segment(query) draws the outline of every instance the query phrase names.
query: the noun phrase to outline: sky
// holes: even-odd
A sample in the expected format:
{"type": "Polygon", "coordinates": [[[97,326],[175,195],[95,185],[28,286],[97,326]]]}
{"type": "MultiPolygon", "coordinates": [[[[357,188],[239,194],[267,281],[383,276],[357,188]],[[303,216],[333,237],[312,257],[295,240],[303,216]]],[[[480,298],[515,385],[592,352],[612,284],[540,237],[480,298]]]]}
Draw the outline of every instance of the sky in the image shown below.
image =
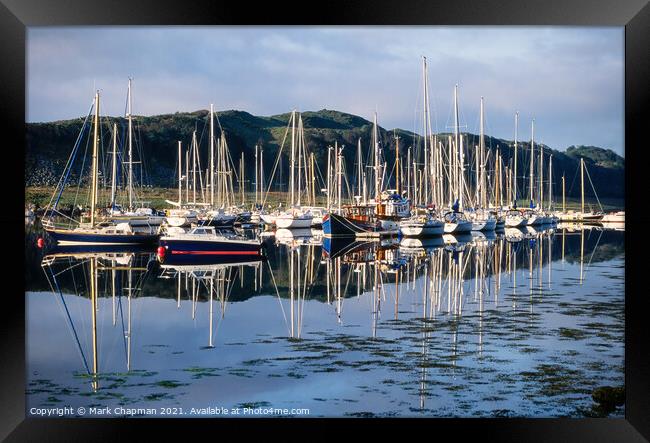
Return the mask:
{"type": "Polygon", "coordinates": [[[514,112],[519,111],[519,140],[530,140],[531,120],[535,118],[535,140],[562,151],[571,145],[590,145],[609,148],[624,156],[624,27],[424,27],[420,26],[300,27],[171,27],[30,27],[27,32],[27,122],[40,122],[76,118],[87,114],[96,89],[100,89],[102,115],[124,115],[128,77],[132,78],[133,114],[151,115],[208,109],[212,102],[217,110],[237,109],[264,116],[288,112],[332,109],[355,114],[370,120],[376,110],[379,125],[387,129],[401,128],[422,134],[423,84],[422,56],[427,58],[433,131],[449,131],[453,124],[453,89],[458,83],[460,119],[463,130],[478,134],[480,98],[484,97],[486,134],[511,140],[514,135],[514,112]]]}

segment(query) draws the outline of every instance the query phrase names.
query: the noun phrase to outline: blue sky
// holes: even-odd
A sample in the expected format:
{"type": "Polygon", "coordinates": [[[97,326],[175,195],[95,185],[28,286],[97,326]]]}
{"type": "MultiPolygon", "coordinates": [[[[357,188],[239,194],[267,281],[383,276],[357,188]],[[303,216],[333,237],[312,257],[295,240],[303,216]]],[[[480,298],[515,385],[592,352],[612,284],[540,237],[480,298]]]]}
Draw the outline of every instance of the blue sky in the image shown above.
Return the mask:
{"type": "Polygon", "coordinates": [[[427,56],[434,130],[445,131],[452,125],[453,87],[458,82],[462,125],[470,132],[478,132],[480,96],[485,98],[487,134],[512,139],[514,132],[514,111],[520,111],[520,139],[530,140],[530,120],[535,117],[535,139],[558,150],[577,144],[604,146],[624,155],[624,27],[563,27],[272,27],[33,27],[28,29],[27,52],[27,120],[31,122],[76,118],[87,113],[96,87],[102,91],[102,114],[123,115],[128,77],[133,77],[133,114],[148,115],[207,109],[212,102],[217,110],[238,109],[257,115],[271,115],[296,110],[337,109],[370,119],[376,109],[380,125],[388,130],[397,127],[422,133],[422,55],[427,56]]]}

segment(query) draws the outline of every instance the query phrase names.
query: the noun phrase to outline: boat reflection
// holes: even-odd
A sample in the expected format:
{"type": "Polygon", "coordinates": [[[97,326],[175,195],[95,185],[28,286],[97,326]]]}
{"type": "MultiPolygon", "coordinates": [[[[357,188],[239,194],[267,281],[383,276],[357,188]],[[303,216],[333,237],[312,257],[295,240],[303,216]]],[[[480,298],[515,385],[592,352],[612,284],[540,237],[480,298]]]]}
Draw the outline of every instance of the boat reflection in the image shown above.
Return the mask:
{"type": "Polygon", "coordinates": [[[99,390],[99,356],[97,316],[99,310],[98,298],[102,296],[110,296],[112,309],[112,326],[117,327],[119,313],[125,350],[126,370],[131,371],[132,321],[132,300],[141,289],[150,268],[149,264],[153,256],[152,252],[144,252],[142,247],[132,248],[105,245],[96,247],[82,246],[59,247],[47,251],[42,260],[41,265],[52,292],[57,296],[66,315],[66,320],[71,330],[87,374],[90,378],[93,391],[99,390]],[[89,364],[77,330],[77,325],[74,323],[63,294],[63,289],[78,296],[90,298],[91,310],[90,315],[92,343],[92,369],[89,364]],[[122,301],[126,298],[126,325],[124,321],[124,307],[122,301]]]}
{"type": "Polygon", "coordinates": [[[154,297],[175,298],[176,309],[189,307],[181,312],[196,321],[199,309],[208,314],[207,339],[201,338],[200,349],[214,348],[230,302],[266,295],[277,297],[279,310],[269,315],[285,322],[289,340],[302,340],[306,329],[312,333],[313,324],[331,321],[345,327],[346,309],[361,310],[369,324],[369,334],[373,339],[390,334],[391,328],[400,322],[419,322],[422,358],[420,395],[420,407],[424,409],[427,390],[429,341],[439,323],[448,329],[449,370],[456,371],[456,363],[467,351],[468,341],[474,348],[470,351],[481,358],[485,347],[495,343],[485,322],[501,303],[532,327],[538,305],[544,302],[544,289],[552,289],[553,270],[566,261],[579,264],[579,283],[583,283],[605,232],[602,228],[565,226],[560,224],[554,229],[507,228],[504,232],[488,235],[481,233],[442,236],[425,239],[410,238],[364,241],[304,235],[294,230],[289,237],[278,229],[266,258],[248,259],[206,256],[190,257],[184,255],[155,257],[152,250],[114,247],[86,248],[73,246],[46,251],[41,263],[51,289],[63,307],[64,318],[73,332],[73,337],[94,390],[99,389],[102,367],[99,355],[102,340],[108,340],[106,330],[98,327],[98,313],[109,301],[98,303],[98,299],[110,297],[112,327],[122,332],[126,370],[131,372],[133,365],[133,328],[132,301],[141,295],[147,275],[157,276],[154,297]],[[81,329],[68,310],[64,293],[90,299],[89,315],[82,318],[91,323],[90,346],[82,346],[81,329]],[[334,319],[308,317],[308,313],[319,312],[325,302],[333,311],[334,319]],[[472,324],[472,337],[461,337],[466,329],[460,328],[461,322],[472,324]],[[92,349],[92,360],[85,358],[92,349]]]}

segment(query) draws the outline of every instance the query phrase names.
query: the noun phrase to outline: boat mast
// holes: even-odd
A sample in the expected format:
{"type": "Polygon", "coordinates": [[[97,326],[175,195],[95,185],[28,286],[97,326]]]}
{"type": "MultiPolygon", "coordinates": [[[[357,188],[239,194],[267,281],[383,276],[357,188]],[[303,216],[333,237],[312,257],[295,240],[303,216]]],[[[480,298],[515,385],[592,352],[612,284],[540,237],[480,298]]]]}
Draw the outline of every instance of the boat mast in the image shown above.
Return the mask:
{"type": "MultiPolygon", "coordinates": [[[[423,108],[424,144],[424,166],[425,174],[428,174],[428,144],[427,146],[429,130],[428,115],[428,86],[426,57],[423,56],[423,108]]],[[[429,201],[428,177],[424,182],[424,202],[426,205],[429,201]]]]}
{"type": "Polygon", "coordinates": [[[540,143],[539,169],[539,205],[540,209],[543,209],[543,147],[540,143]]]}
{"type": "Polygon", "coordinates": [[[448,184],[448,192],[449,206],[451,207],[453,204],[452,198],[453,198],[452,192],[453,194],[454,181],[453,183],[454,178],[453,171],[453,143],[450,135],[448,138],[448,159],[449,163],[448,168],[449,172],[448,177],[449,175],[448,184]]]}
{"type": "Polygon", "coordinates": [[[532,120],[531,129],[531,143],[530,166],[530,198],[531,202],[532,202],[534,198],[533,191],[533,173],[534,163],[533,165],[534,157],[534,119],[532,120]]]}
{"type": "Polygon", "coordinates": [[[258,199],[259,179],[258,158],[258,146],[256,143],[255,148],[255,205],[259,204],[258,203],[258,199]]]}
{"type": "Polygon", "coordinates": [[[514,151],[514,169],[513,173],[514,175],[513,184],[514,204],[516,207],[517,197],[517,145],[518,139],[517,141],[518,135],[518,111],[515,114],[515,128],[514,151]]]}
{"type": "Polygon", "coordinates": [[[315,161],[314,154],[312,151],[310,154],[310,164],[311,186],[311,205],[316,205],[316,199],[315,184],[316,180],[315,175],[315,161]]]}
{"type": "Polygon", "coordinates": [[[292,122],[291,143],[291,148],[290,171],[290,184],[291,190],[290,195],[291,199],[290,206],[293,207],[295,199],[294,195],[295,175],[295,171],[294,173],[295,167],[295,110],[293,110],[291,117],[292,122]]]}
{"type": "Polygon", "coordinates": [[[111,209],[115,208],[116,185],[117,163],[116,165],[117,153],[117,126],[114,122],[113,129],[113,142],[112,165],[112,174],[111,197],[111,209]]]}
{"type": "Polygon", "coordinates": [[[409,146],[407,153],[407,197],[410,201],[411,199],[411,160],[410,162],[411,156],[411,147],[409,146]]]}
{"type": "MultiPolygon", "coordinates": [[[[214,133],[213,126],[214,128],[213,115],[214,111],[213,108],[213,104],[210,104],[210,201],[211,207],[214,207],[214,133]]],[[[257,160],[257,153],[256,158],[257,160]]]]}
{"type": "Polygon", "coordinates": [[[495,177],[495,199],[494,206],[501,208],[502,204],[502,176],[501,159],[499,147],[497,146],[496,154],[495,177]]]}
{"type": "Polygon", "coordinates": [[[335,192],[333,192],[333,196],[335,196],[335,203],[338,209],[339,204],[338,191],[340,186],[339,181],[339,154],[338,141],[335,140],[334,153],[334,159],[333,184],[335,192]]]}
{"type": "Polygon", "coordinates": [[[189,146],[185,153],[186,174],[185,178],[186,188],[186,202],[189,203],[189,157],[190,149],[189,146]]]}
{"type": "Polygon", "coordinates": [[[396,134],[394,136],[396,144],[396,158],[395,162],[396,174],[396,190],[397,194],[401,195],[400,188],[401,188],[400,183],[400,166],[401,166],[399,162],[399,141],[400,137],[396,134]]]}
{"type": "Polygon", "coordinates": [[[380,203],[380,176],[379,153],[379,145],[377,137],[377,114],[375,111],[373,122],[373,134],[374,148],[375,160],[374,164],[375,174],[375,202],[378,208],[380,203]]]}
{"type": "Polygon", "coordinates": [[[92,164],[92,178],[90,224],[94,228],[95,216],[95,209],[97,202],[97,184],[98,166],[97,157],[98,145],[99,109],[99,91],[97,91],[95,97],[95,110],[94,133],[93,145],[92,164]]]}
{"type": "Polygon", "coordinates": [[[475,179],[476,183],[475,192],[475,206],[478,206],[480,201],[480,147],[475,144],[475,172],[476,176],[475,179]]]}
{"type": "Polygon", "coordinates": [[[481,205],[484,209],[487,206],[486,203],[487,192],[485,180],[485,142],[483,122],[484,117],[483,110],[483,97],[481,97],[481,116],[480,127],[479,146],[480,168],[481,172],[480,177],[480,190],[479,194],[481,205]]]}
{"type": "Polygon", "coordinates": [[[459,211],[462,212],[463,208],[464,181],[464,149],[463,136],[460,137],[459,158],[458,178],[457,182],[458,188],[457,193],[459,200],[459,211]]]}
{"type": "Polygon", "coordinates": [[[341,214],[342,180],[342,153],[343,147],[341,147],[338,151],[337,160],[338,158],[338,174],[337,195],[338,213],[341,214]]]}
{"type": "Polygon", "coordinates": [[[128,85],[128,111],[127,115],[128,121],[128,159],[129,157],[128,166],[128,180],[129,210],[133,210],[133,169],[132,146],[132,109],[131,86],[131,78],[129,78],[128,85]]]}
{"type": "Polygon", "coordinates": [[[197,160],[196,151],[196,131],[197,130],[193,131],[192,146],[192,174],[193,178],[192,182],[193,198],[193,204],[196,205],[196,164],[197,160]]]}
{"type": "Polygon", "coordinates": [[[332,192],[331,186],[332,182],[331,177],[331,156],[332,146],[328,146],[327,172],[327,210],[330,211],[331,205],[331,190],[332,192]]]}
{"type": "Polygon", "coordinates": [[[241,154],[240,165],[240,175],[241,179],[240,183],[241,191],[241,198],[242,198],[241,202],[242,206],[244,205],[245,201],[245,194],[244,190],[245,182],[244,159],[244,154],[242,150],[241,154]]]}
{"type": "Polygon", "coordinates": [[[260,170],[259,174],[260,186],[260,204],[262,201],[262,194],[264,187],[263,165],[263,150],[260,146],[260,170]]]}
{"type": "Polygon", "coordinates": [[[298,169],[297,173],[298,183],[298,187],[297,204],[300,208],[301,204],[301,195],[302,191],[301,186],[301,180],[302,176],[301,171],[303,161],[302,157],[303,143],[302,144],[303,138],[303,124],[301,114],[299,114],[298,129],[298,141],[297,139],[298,144],[297,148],[298,154],[298,169]]]}
{"type": "Polygon", "coordinates": [[[581,177],[581,214],[584,214],[584,166],[584,162],[583,158],[580,159],[581,177]]]}
{"type": "Polygon", "coordinates": [[[565,213],[566,211],[565,192],[565,177],[563,173],[562,180],[562,212],[565,213]]]}
{"type": "Polygon", "coordinates": [[[363,184],[362,157],[361,142],[361,138],[359,138],[358,141],[357,151],[358,159],[357,168],[358,194],[360,198],[363,194],[363,184]]]}
{"type": "Polygon", "coordinates": [[[181,141],[178,141],[178,195],[179,199],[178,200],[179,208],[181,208],[182,198],[182,158],[181,149],[182,151],[181,141]]]}
{"type": "MultiPolygon", "coordinates": [[[[98,389],[98,365],[99,367],[98,356],[97,329],[97,284],[97,258],[93,257],[90,260],[90,285],[91,307],[92,337],[93,361],[93,379],[92,383],[94,391],[98,389]]],[[[95,97],[98,98],[98,93],[95,97]]]]}
{"type": "Polygon", "coordinates": [[[551,211],[552,203],[552,159],[553,155],[551,154],[550,153],[549,162],[549,184],[548,188],[549,196],[549,203],[548,210],[551,211]]]}
{"type": "MultiPolygon", "coordinates": [[[[454,137],[455,143],[453,156],[454,161],[451,161],[453,170],[453,180],[452,184],[454,189],[455,197],[458,198],[458,181],[457,168],[454,168],[455,165],[453,164],[457,162],[457,153],[460,145],[459,134],[459,120],[458,97],[458,84],[456,84],[454,90],[454,137]]],[[[450,160],[452,157],[452,155],[450,155],[450,160]]],[[[452,205],[453,201],[449,203],[452,205]]],[[[450,148],[451,151],[451,145],[450,148]]]]}

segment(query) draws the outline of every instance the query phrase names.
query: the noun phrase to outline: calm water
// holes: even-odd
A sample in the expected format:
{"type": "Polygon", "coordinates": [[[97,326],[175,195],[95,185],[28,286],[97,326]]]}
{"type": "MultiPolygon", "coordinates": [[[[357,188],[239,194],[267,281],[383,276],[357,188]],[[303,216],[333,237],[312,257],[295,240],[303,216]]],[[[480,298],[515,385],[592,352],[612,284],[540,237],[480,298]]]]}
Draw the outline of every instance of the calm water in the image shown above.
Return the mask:
{"type": "Polygon", "coordinates": [[[593,390],[602,386],[624,386],[624,232],[599,228],[511,231],[491,237],[447,238],[427,242],[407,241],[348,246],[350,250],[336,257],[340,245],[325,245],[331,254],[324,253],[321,237],[291,237],[287,231],[265,238],[267,261],[233,265],[173,266],[158,263],[153,252],[46,256],[34,246],[39,233],[35,226],[26,224],[27,408],[73,407],[75,416],[79,407],[109,407],[113,415],[139,415],[168,412],[196,417],[222,415],[224,409],[240,408],[239,416],[291,415],[296,416],[520,416],[533,417],[625,415],[623,407],[604,409],[592,401],[593,390]],[[91,282],[95,274],[96,309],[93,317],[91,282]]]}

